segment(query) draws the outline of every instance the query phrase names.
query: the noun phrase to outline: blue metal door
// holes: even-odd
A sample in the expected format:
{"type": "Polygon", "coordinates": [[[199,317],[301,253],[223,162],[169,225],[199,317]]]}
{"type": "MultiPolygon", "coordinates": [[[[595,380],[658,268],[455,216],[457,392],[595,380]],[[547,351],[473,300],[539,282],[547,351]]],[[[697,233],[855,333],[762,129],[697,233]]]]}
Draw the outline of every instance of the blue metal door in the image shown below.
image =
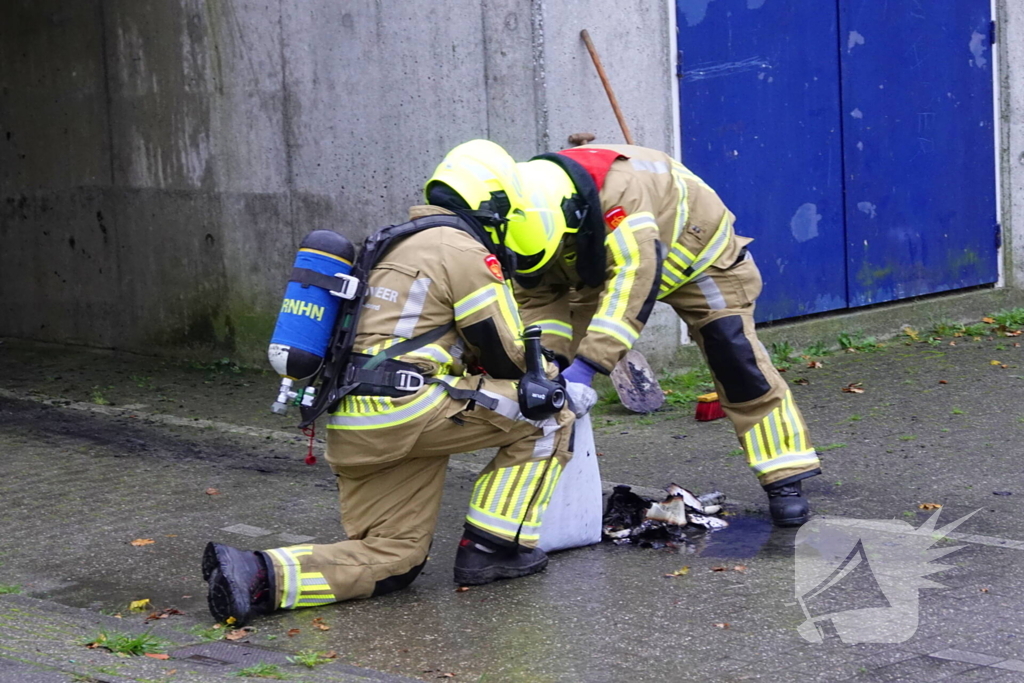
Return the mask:
{"type": "Polygon", "coordinates": [[[846,223],[850,306],[857,306],[993,282],[997,279],[997,253],[992,52],[990,45],[990,0],[840,0],[843,117],[847,206],[846,223]]]}
{"type": "Polygon", "coordinates": [[[758,320],[771,320],[847,307],[839,68],[836,4],[822,0],[798,3],[781,0],[677,0],[683,163],[713,186],[737,216],[737,233],[757,239],[750,247],[762,271],[766,288],[758,302],[758,320]]]}
{"type": "Polygon", "coordinates": [[[995,282],[998,274],[990,0],[814,0],[677,0],[683,162],[715,187],[738,216],[737,231],[758,240],[752,247],[766,285],[757,309],[760,321],[875,303],[995,282]]]}

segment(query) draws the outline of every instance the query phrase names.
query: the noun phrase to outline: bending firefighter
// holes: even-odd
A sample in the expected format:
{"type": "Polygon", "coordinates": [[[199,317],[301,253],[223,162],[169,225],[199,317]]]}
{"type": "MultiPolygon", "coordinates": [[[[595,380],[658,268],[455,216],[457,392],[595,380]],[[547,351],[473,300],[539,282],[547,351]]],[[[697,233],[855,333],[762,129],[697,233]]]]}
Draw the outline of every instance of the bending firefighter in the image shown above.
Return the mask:
{"type": "MultiPolygon", "coordinates": [[[[516,383],[526,369],[520,317],[503,269],[502,225],[510,209],[521,207],[523,196],[501,181],[516,174],[514,162],[495,145],[482,142],[488,162],[478,167],[475,201],[456,213],[436,206],[413,207],[409,232],[387,251],[369,274],[369,291],[357,329],[353,375],[360,384],[330,415],[326,457],[338,481],[343,525],[349,540],[327,545],[305,544],[262,551],[246,551],[210,543],[203,558],[203,575],[209,582],[209,608],[216,619],[243,624],[256,614],[381,595],[409,586],[425,565],[438,515],[449,454],[497,446],[498,453],[477,479],[455,562],[455,581],[465,585],[536,574],[547,565],[547,556],[537,545],[542,517],[562,469],[569,460],[573,414],[567,406],[546,419],[528,419],[521,413],[516,383]],[[409,392],[409,372],[425,380],[420,388],[409,392]],[[381,365],[367,362],[384,351],[381,365]]],[[[588,387],[568,387],[568,394],[579,399],[573,408],[583,414],[596,397],[588,387]]],[[[545,364],[547,378],[557,377],[557,366],[545,364]]]]}
{"type": "MultiPolygon", "coordinates": [[[[756,335],[753,314],[762,278],[746,246],[753,240],[733,233],[734,216],[707,184],[667,154],[638,146],[588,145],[536,157],[516,166],[530,206],[511,216],[505,242],[516,254],[516,295],[525,324],[541,325],[544,345],[561,356],[565,380],[589,385],[597,372],[607,374],[636,342],[657,300],[667,303],[682,317],[709,364],[723,407],[734,426],[750,466],[767,493],[771,515],[777,526],[795,526],[807,521],[809,511],[800,481],[820,473],[820,463],[808,435],[806,425],[787,387],[756,335]]],[[[469,200],[475,172],[485,159],[464,160],[461,167],[427,181],[427,197],[453,190],[469,200]]]]}

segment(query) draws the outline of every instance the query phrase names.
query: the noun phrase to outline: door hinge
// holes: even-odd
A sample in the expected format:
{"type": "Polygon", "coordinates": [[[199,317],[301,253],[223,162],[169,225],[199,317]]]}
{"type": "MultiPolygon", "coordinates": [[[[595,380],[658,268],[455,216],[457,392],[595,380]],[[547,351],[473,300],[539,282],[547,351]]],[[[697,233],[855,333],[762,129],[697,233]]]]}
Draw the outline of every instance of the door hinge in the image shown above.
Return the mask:
{"type": "Polygon", "coordinates": [[[1001,228],[1001,224],[997,223],[995,226],[995,245],[997,249],[1001,248],[1002,244],[1001,228]]]}
{"type": "Polygon", "coordinates": [[[997,23],[994,19],[990,23],[990,44],[994,46],[997,42],[997,23]]]}

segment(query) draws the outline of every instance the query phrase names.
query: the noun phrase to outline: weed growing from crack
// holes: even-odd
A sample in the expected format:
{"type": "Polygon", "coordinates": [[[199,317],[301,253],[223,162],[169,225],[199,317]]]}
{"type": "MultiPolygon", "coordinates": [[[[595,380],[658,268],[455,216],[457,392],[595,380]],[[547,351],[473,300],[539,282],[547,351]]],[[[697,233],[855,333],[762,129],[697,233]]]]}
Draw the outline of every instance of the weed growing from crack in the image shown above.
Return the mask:
{"type": "Polygon", "coordinates": [[[260,663],[238,670],[234,675],[241,677],[272,679],[283,680],[287,678],[281,670],[279,666],[275,664],[260,663]]]}
{"type": "Polygon", "coordinates": [[[95,637],[85,643],[88,646],[106,649],[115,654],[123,656],[139,656],[152,653],[159,653],[167,646],[164,640],[153,635],[148,631],[142,634],[110,633],[101,630],[95,637]]]}
{"type": "Polygon", "coordinates": [[[304,666],[311,669],[319,665],[327,663],[331,660],[326,653],[322,652],[308,650],[298,651],[296,655],[287,657],[287,660],[291,663],[304,666]]]}

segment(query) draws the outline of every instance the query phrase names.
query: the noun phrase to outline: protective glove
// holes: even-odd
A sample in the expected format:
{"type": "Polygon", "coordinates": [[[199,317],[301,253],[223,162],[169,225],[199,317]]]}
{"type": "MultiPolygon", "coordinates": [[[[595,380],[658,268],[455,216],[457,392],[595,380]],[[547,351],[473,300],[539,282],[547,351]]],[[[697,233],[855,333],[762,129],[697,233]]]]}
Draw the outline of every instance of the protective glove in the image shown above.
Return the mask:
{"type": "Polygon", "coordinates": [[[597,402],[598,398],[597,392],[591,387],[585,384],[571,381],[567,381],[566,386],[566,393],[568,397],[570,410],[574,413],[577,419],[582,417],[588,413],[597,402]]]}
{"type": "Polygon", "coordinates": [[[591,386],[596,370],[593,366],[581,360],[577,359],[562,373],[562,376],[567,383],[577,383],[582,384],[588,387],[591,386]]]}

